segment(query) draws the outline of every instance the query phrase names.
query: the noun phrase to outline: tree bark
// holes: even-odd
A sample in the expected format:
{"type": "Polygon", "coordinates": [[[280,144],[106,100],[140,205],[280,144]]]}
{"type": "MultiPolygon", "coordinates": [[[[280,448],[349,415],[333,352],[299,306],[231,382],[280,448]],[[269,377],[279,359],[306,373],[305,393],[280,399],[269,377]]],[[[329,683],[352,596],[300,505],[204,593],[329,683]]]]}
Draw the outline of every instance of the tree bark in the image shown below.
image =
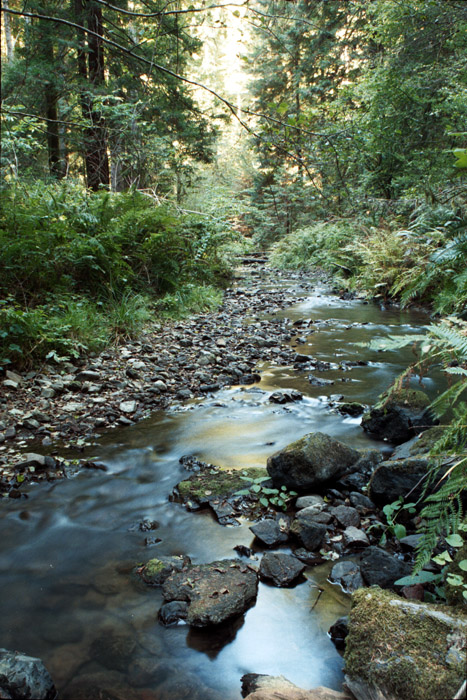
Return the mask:
{"type": "Polygon", "coordinates": [[[78,51],[77,56],[78,70],[82,85],[80,100],[83,117],[89,124],[85,131],[85,141],[84,156],[86,171],[87,186],[96,192],[101,186],[110,187],[110,174],[107,147],[107,133],[102,115],[95,107],[93,98],[90,94],[93,89],[105,85],[105,71],[103,43],[99,37],[103,36],[102,9],[90,0],[73,0],[75,15],[78,23],[83,27],[86,23],[89,30],[99,35],[87,34],[87,61],[84,35],[78,29],[78,51]]]}
{"type": "MultiPolygon", "coordinates": [[[[14,55],[14,43],[11,31],[11,29],[9,13],[6,11],[2,13],[3,17],[3,24],[5,36],[6,47],[7,61],[9,62],[13,61],[14,55]]],[[[2,9],[7,10],[9,9],[8,0],[2,0],[2,9]]]]}

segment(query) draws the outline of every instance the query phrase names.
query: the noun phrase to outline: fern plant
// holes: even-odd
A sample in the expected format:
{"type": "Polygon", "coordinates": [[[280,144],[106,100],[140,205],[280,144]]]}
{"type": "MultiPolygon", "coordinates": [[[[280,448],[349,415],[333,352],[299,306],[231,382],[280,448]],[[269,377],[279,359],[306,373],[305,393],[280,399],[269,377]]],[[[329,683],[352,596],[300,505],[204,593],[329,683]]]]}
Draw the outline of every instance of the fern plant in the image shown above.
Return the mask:
{"type": "Polygon", "coordinates": [[[420,571],[430,559],[441,535],[449,536],[458,532],[464,516],[462,496],[467,486],[467,403],[462,399],[467,389],[467,322],[451,316],[435,324],[430,325],[424,335],[414,336],[391,337],[386,341],[375,341],[369,345],[374,349],[396,349],[408,344],[418,345],[418,359],[395,382],[387,394],[386,398],[400,389],[403,382],[414,373],[422,374],[435,365],[441,365],[451,385],[431,403],[431,410],[441,419],[447,419],[442,435],[434,445],[430,453],[431,461],[424,488],[424,505],[420,513],[424,523],[422,530],[423,536],[418,546],[415,571],[420,571]],[[441,464],[445,469],[444,475],[439,479],[439,471],[441,464]]]}

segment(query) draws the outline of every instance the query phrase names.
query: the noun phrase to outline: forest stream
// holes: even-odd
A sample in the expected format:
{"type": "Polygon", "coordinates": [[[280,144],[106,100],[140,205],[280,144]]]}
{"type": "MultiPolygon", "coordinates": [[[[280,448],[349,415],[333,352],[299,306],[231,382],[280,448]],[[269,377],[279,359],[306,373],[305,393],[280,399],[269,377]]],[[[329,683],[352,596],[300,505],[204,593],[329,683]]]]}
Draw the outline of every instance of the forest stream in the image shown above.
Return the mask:
{"type": "MultiPolygon", "coordinates": [[[[2,623],[0,646],[41,657],[53,678],[61,698],[169,699],[238,700],[241,696],[241,676],[249,672],[284,676],[301,687],[312,688],[321,685],[340,690],[343,679],[343,660],[327,633],[330,626],[348,610],[350,597],[327,579],[332,561],[305,570],[305,580],[292,588],[277,588],[261,582],[256,603],[240,618],[216,631],[191,629],[185,624],[163,627],[157,619],[162,600],[160,589],[146,586],[134,573],[135,566],[160,555],[186,554],[196,563],[236,557],[235,545],[254,547],[250,563],[258,566],[262,551],[254,542],[248,520],[233,528],[220,525],[209,510],[189,513],[184,506],[169,499],[176,484],[188,476],[179,459],[191,454],[206,462],[230,468],[265,467],[268,456],[307,433],[320,430],[357,449],[376,447],[390,452],[390,445],[372,440],[360,427],[360,418],[339,413],[334,406],[339,397],[370,405],[412,359],[411,350],[377,353],[361,345],[374,338],[421,331],[429,318],[421,312],[382,307],[359,299],[337,298],[322,282],[304,292],[299,276],[282,276],[279,281],[290,297],[301,300],[273,314],[298,325],[294,350],[328,364],[325,371],[314,370],[312,375],[334,382],[318,386],[310,384],[308,371],[261,361],[256,368],[262,380],[249,386],[232,386],[186,401],[179,401],[136,424],[105,433],[85,454],[107,466],[107,471],[83,470],[67,480],[28,485],[28,499],[4,499],[0,513],[3,534],[0,546],[1,589],[0,612],[2,623]],[[272,392],[294,389],[304,394],[301,401],[279,405],[269,401],[272,392]],[[147,533],[141,523],[157,521],[157,529],[147,533]]],[[[236,283],[238,287],[279,284],[270,271],[249,266],[240,269],[236,283]]],[[[431,395],[435,386],[424,379],[424,389],[431,395]]]]}

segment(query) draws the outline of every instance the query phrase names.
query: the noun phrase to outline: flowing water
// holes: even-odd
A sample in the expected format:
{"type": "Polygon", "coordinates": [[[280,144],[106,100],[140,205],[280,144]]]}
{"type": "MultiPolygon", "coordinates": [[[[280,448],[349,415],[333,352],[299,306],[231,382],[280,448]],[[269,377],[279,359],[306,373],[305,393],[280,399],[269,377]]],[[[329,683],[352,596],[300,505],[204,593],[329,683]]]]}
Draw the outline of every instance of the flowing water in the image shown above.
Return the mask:
{"type": "MultiPolygon", "coordinates": [[[[140,700],[195,698],[240,699],[240,676],[249,672],[283,675],[301,687],[322,685],[338,689],[342,682],[342,660],[326,633],[330,625],[348,609],[348,595],[326,581],[330,564],[307,569],[305,582],[288,590],[260,584],[257,603],[240,619],[215,631],[194,631],[183,625],[164,629],[156,620],[161,601],[160,590],[147,587],[132,574],[135,565],[158,555],[187,554],[197,563],[235,556],[234,545],[251,545],[253,537],[246,522],[239,527],[222,527],[207,512],[191,513],[168,499],[173,487],[188,474],[178,461],[182,455],[194,454],[205,461],[227,467],[265,466],[268,456],[305,433],[320,430],[358,448],[382,446],[366,437],[359,425],[360,419],[340,415],[331,408],[328,396],[339,393],[347,400],[370,404],[412,358],[410,350],[380,354],[358,345],[376,337],[415,332],[428,322],[426,315],[383,309],[357,300],[344,301],[321,290],[277,315],[294,320],[314,320],[312,325],[296,327],[304,342],[297,343],[297,351],[331,363],[364,360],[367,365],[312,374],[335,381],[334,385],[314,387],[307,380],[310,370],[301,372],[291,368],[260,364],[262,381],[254,386],[226,388],[209,397],[174,406],[170,411],[158,412],[139,424],[105,435],[91,453],[108,467],[107,472],[83,471],[69,480],[29,488],[29,499],[1,502],[0,589],[1,648],[16,649],[43,659],[64,698],[122,698],[140,700]],[[303,401],[279,406],[268,401],[272,390],[295,388],[304,393],[303,401]],[[160,523],[157,531],[143,533],[138,526],[145,518],[160,523]],[[160,539],[156,545],[144,545],[148,534],[160,539]]],[[[425,389],[432,392],[435,387],[425,382],[425,389]]]]}

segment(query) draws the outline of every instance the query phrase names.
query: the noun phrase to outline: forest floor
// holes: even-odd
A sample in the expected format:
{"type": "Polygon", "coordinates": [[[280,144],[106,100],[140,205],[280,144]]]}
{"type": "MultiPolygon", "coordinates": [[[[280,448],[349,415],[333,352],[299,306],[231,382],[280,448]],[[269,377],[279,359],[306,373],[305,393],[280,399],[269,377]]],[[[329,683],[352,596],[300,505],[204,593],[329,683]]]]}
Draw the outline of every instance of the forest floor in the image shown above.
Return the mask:
{"type": "Polygon", "coordinates": [[[2,395],[0,399],[0,494],[14,498],[22,497],[21,487],[25,482],[62,478],[71,469],[97,466],[79,458],[79,454],[105,431],[133,424],[149,416],[152,412],[191,398],[208,395],[224,386],[254,383],[260,379],[255,367],[259,360],[287,366],[294,362],[296,354],[290,343],[296,332],[288,320],[274,317],[274,312],[300,301],[313,287],[316,276],[305,273],[281,273],[252,258],[247,257],[226,291],[221,306],[213,312],[199,314],[182,321],[163,321],[149,325],[140,337],[109,348],[99,354],[88,356],[75,363],[45,364],[25,372],[8,372],[2,383],[2,395]],[[64,454],[74,456],[72,461],[62,459],[64,454]]]}

